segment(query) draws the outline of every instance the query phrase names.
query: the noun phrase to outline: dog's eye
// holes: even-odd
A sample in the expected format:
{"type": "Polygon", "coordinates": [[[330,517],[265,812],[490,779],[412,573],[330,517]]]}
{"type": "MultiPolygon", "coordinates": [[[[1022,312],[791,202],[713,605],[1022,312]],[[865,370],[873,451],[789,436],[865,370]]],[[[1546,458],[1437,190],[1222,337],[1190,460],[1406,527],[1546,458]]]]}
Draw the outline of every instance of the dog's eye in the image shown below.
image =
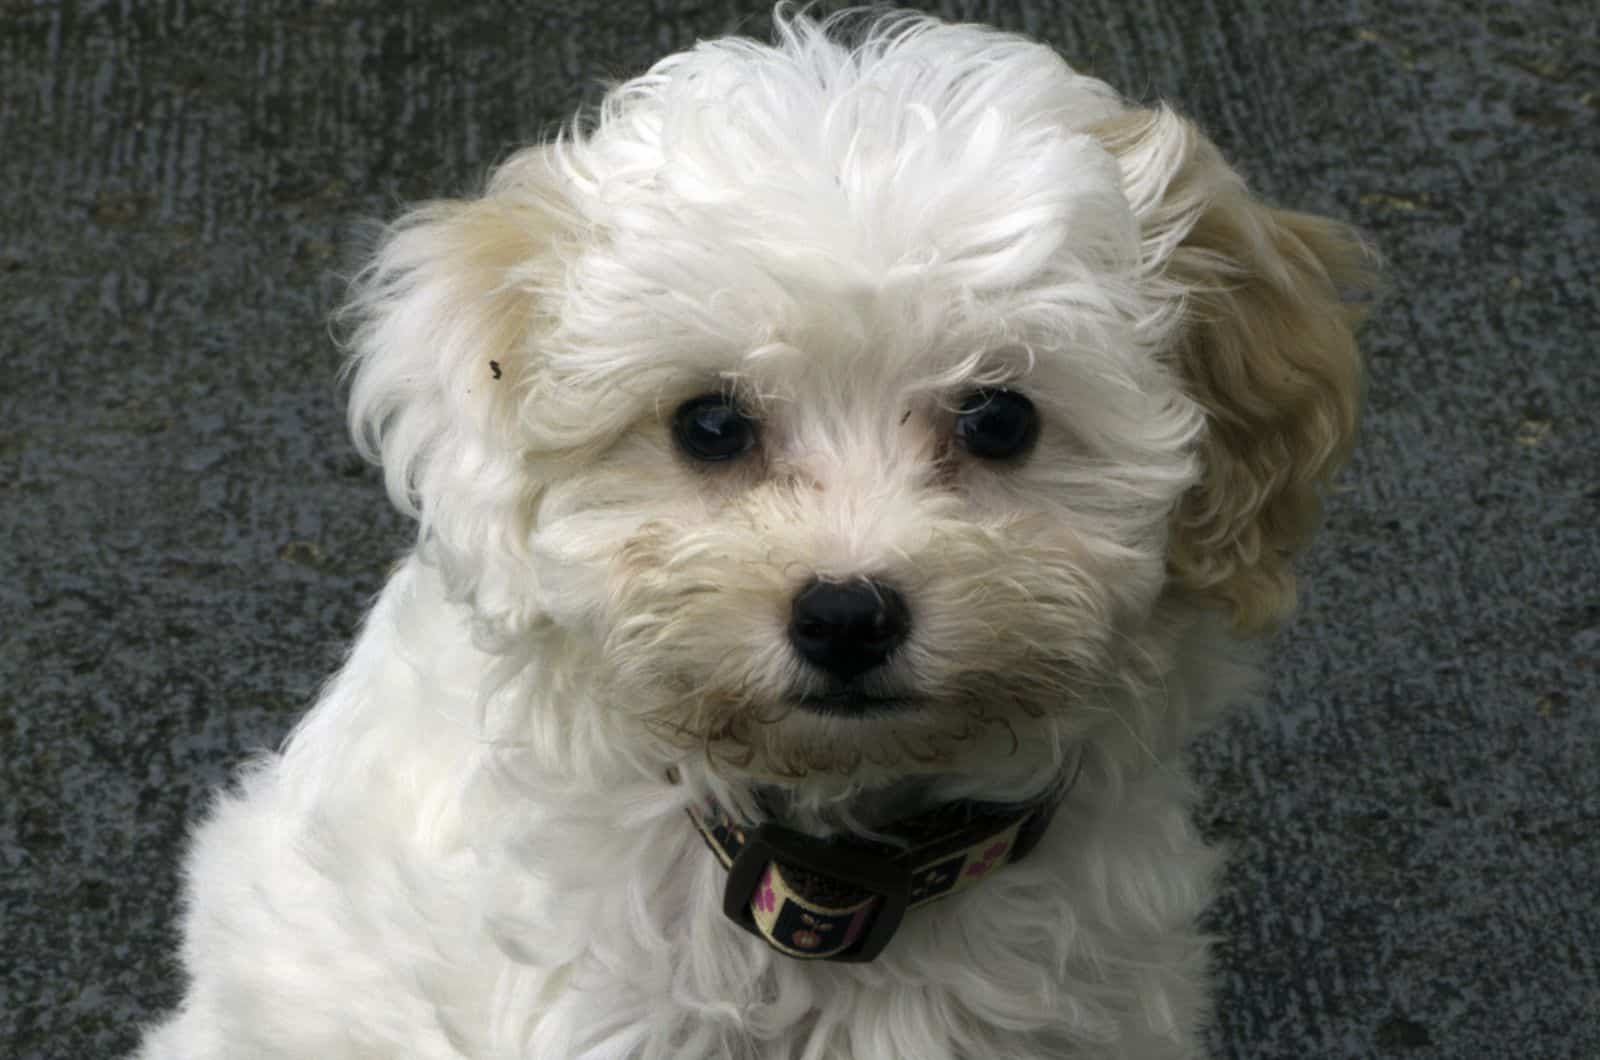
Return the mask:
{"type": "Polygon", "coordinates": [[[727,461],[740,456],[755,444],[756,431],[754,422],[742,412],[732,398],[721,394],[706,394],[691,399],[679,407],[674,415],[673,425],[674,437],[679,447],[693,459],[708,462],[727,461]]]}
{"type": "Polygon", "coordinates": [[[1038,438],[1039,420],[1036,408],[1030,400],[1018,392],[1005,389],[980,389],[968,395],[959,407],[955,424],[955,435],[960,444],[975,457],[992,460],[1012,459],[1025,454],[1038,438]]]}

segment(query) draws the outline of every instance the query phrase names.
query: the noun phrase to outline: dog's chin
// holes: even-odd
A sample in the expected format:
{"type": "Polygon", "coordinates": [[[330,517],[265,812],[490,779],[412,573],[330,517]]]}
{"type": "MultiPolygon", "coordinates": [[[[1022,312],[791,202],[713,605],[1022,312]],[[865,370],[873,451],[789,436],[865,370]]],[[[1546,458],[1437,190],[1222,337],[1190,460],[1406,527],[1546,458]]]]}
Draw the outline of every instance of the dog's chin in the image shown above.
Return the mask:
{"type": "Polygon", "coordinates": [[[1076,710],[1078,686],[1067,687],[1056,674],[1024,681],[1017,672],[965,671],[934,683],[919,682],[906,674],[878,673],[840,682],[809,673],[785,684],[719,683],[705,674],[678,669],[665,676],[657,669],[651,685],[631,685],[607,698],[628,707],[651,747],[651,757],[673,765],[700,762],[722,777],[780,783],[832,779],[873,785],[906,777],[1022,772],[1059,754],[1064,742],[1073,740],[1093,713],[1076,710]]]}
{"type": "Polygon", "coordinates": [[[898,779],[971,771],[1014,762],[1029,726],[1038,723],[1039,717],[992,709],[970,701],[956,701],[901,691],[866,691],[856,688],[774,695],[717,720],[712,727],[692,731],[676,726],[668,735],[679,756],[686,750],[712,764],[723,777],[778,783],[831,780],[845,783],[875,785],[898,779]]]}

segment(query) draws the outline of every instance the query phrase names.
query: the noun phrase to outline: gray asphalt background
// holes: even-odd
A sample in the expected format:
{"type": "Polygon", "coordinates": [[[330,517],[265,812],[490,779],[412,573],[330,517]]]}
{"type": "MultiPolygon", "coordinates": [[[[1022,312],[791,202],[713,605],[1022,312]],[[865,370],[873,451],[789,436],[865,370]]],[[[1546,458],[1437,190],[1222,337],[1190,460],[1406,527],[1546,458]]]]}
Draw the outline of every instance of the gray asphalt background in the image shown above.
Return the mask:
{"type": "MultiPolygon", "coordinates": [[[[0,1034],[0,1057],[118,1056],[179,991],[171,958],[177,866],[187,824],[245,754],[277,744],[330,668],[409,533],[346,441],[327,319],[361,220],[391,215],[402,201],[470,188],[506,150],[549,129],[606,79],[641,71],[654,57],[739,24],[762,31],[762,2],[404,3],[0,0],[0,1034]]],[[[1305,613],[1280,639],[1272,704],[1198,747],[1207,829],[1236,848],[1214,924],[1223,935],[1218,1053],[1231,1057],[1600,1058],[1600,588],[1599,363],[1600,13],[1583,2],[999,0],[934,8],[1030,31],[1137,98],[1171,97],[1203,122],[1267,197],[1357,221],[1391,262],[1391,290],[1368,332],[1372,387],[1363,443],[1333,500],[1328,530],[1306,562],[1305,613]]]]}

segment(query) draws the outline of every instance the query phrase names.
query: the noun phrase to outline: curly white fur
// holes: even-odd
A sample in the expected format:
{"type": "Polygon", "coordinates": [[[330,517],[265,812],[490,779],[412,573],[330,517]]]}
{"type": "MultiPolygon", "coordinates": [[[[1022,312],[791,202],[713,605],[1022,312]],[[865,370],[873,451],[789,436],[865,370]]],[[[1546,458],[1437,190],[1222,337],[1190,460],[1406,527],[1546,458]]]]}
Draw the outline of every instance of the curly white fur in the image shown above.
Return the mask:
{"type": "Polygon", "coordinates": [[[1206,1017],[1207,941],[1196,929],[1217,862],[1190,824],[1181,746],[1254,684],[1241,630],[1283,613],[1290,584],[1279,565],[1314,516],[1315,490],[1352,429],[1357,369],[1339,289],[1359,282],[1359,251],[1335,225],[1260,207],[1193,128],[1167,111],[1138,111],[1040,45],[987,29],[895,14],[819,23],[779,11],[777,43],[705,42],[611,92],[589,124],[507,160],[479,199],[421,207],[394,225],[356,289],[351,421],[358,441],[384,465],[391,496],[420,520],[419,544],[384,590],[346,663],[280,754],[253,765],[198,831],[190,864],[183,1008],[145,1040],[144,1060],[240,1058],[968,1058],[1197,1056],[1206,1017]],[[964,796],[1018,800],[1043,789],[1079,754],[1084,773],[1037,853],[975,888],[914,914],[873,964],[803,963],[775,954],[722,918],[722,874],[682,811],[707,791],[749,813],[759,786],[797,828],[861,832],[908,808],[964,796]],[[870,680],[916,700],[916,709],[868,718],[817,715],[795,704],[816,682],[785,636],[790,599],[808,578],[866,575],[898,584],[916,616],[909,642],[870,680]],[[1003,468],[964,456],[950,441],[952,410],[973,387],[1005,384],[1029,394],[1044,420],[1036,450],[1003,468]],[[697,468],[676,452],[667,422],[679,402],[706,391],[731,393],[760,423],[760,448],[731,467],[697,468]]]}

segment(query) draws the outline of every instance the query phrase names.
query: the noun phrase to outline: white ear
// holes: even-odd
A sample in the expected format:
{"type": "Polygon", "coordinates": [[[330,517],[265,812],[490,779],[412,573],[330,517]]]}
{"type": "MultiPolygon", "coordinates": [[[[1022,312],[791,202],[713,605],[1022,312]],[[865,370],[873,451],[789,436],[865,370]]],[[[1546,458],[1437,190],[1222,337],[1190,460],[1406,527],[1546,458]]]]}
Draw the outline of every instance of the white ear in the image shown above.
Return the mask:
{"type": "Polygon", "coordinates": [[[359,450],[382,464],[393,503],[419,520],[419,548],[444,571],[454,595],[485,605],[486,565],[518,565],[539,485],[529,470],[519,428],[523,403],[540,369],[541,307],[555,283],[553,253],[562,228],[556,177],[547,150],[534,147],[503,164],[480,199],[430,203],[405,214],[385,232],[370,264],[356,277],[345,315],[354,325],[351,337],[349,424],[359,450]]]}
{"type": "Polygon", "coordinates": [[[1352,229],[1327,219],[1267,207],[1251,196],[1214,146],[1189,123],[1163,109],[1129,111],[1096,131],[1123,167],[1125,186],[1141,221],[1147,257],[1184,300],[1185,315],[1173,355],[1187,391],[1207,412],[1200,482],[1184,497],[1174,517],[1168,563],[1178,584],[1227,607],[1240,630],[1262,629],[1288,616],[1295,605],[1292,558],[1321,518],[1319,488],[1344,461],[1355,434],[1361,391],[1361,363],[1353,332],[1361,309],[1350,300],[1374,286],[1373,256],[1352,229]]]}

